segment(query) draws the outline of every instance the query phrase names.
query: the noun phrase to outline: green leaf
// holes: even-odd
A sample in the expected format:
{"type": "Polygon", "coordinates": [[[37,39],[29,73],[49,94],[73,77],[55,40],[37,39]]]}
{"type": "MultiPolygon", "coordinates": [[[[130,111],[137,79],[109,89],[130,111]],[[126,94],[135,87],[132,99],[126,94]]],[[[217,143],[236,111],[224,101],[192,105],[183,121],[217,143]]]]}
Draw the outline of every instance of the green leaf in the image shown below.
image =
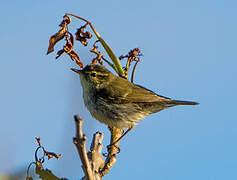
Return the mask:
{"type": "Polygon", "coordinates": [[[92,25],[91,27],[92,29],[95,34],[100,41],[102,45],[113,62],[115,70],[119,75],[124,76],[124,72],[121,66],[120,61],[119,61],[114,53],[108,44],[104,41],[100,35],[93,27],[92,25]]]}

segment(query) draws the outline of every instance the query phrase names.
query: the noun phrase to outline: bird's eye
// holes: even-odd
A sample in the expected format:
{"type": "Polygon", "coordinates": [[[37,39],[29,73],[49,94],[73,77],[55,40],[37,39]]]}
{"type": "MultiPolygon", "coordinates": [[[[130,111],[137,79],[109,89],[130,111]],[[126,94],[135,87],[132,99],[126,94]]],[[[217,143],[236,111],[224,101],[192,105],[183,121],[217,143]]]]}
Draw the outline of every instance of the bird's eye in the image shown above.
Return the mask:
{"type": "Polygon", "coordinates": [[[92,78],[93,77],[96,77],[96,73],[91,73],[92,78]]]}

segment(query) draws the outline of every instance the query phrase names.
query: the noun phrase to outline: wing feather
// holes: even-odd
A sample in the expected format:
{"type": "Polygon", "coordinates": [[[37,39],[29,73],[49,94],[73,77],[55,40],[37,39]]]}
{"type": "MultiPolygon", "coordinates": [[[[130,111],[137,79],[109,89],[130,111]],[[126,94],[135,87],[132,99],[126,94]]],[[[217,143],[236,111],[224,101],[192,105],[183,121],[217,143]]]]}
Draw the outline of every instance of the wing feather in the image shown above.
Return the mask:
{"type": "Polygon", "coordinates": [[[114,102],[120,103],[137,102],[168,102],[172,101],[171,99],[157,94],[150,90],[138,85],[136,85],[132,83],[127,81],[127,80],[120,77],[115,77],[119,79],[117,79],[113,80],[110,84],[101,89],[97,92],[97,95],[105,99],[110,100],[114,102]]]}

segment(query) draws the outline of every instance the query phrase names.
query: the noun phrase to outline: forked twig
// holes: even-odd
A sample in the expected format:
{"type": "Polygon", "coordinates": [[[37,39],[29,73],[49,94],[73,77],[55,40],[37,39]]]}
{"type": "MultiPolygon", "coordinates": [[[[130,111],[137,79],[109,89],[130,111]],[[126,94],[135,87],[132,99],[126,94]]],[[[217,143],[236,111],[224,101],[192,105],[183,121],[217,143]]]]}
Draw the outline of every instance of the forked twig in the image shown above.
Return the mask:
{"type": "MultiPolygon", "coordinates": [[[[101,180],[104,175],[108,173],[116,161],[116,156],[118,148],[117,148],[119,144],[119,141],[115,143],[115,145],[108,149],[108,154],[106,160],[104,160],[102,154],[101,155],[102,147],[102,143],[103,137],[104,137],[102,133],[98,132],[95,133],[91,144],[90,149],[87,153],[86,150],[86,137],[83,133],[82,128],[82,124],[83,120],[78,116],[74,116],[76,124],[76,136],[73,140],[74,144],[75,144],[79,154],[82,164],[82,168],[84,172],[85,176],[84,179],[87,180],[101,180]]],[[[122,130],[115,128],[110,128],[111,134],[111,143],[113,142],[120,137],[123,132],[122,130]]]]}

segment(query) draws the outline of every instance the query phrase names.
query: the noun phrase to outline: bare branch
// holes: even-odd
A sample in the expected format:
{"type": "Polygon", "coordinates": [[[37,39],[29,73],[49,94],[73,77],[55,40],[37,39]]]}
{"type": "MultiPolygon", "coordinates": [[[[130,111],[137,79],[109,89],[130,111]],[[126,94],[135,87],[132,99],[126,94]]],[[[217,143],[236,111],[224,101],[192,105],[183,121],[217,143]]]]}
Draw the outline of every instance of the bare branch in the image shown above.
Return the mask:
{"type": "Polygon", "coordinates": [[[84,172],[85,176],[87,180],[94,180],[92,169],[87,155],[86,148],[86,137],[83,133],[82,130],[82,126],[83,120],[78,116],[74,116],[76,125],[76,136],[73,140],[73,141],[77,148],[80,158],[82,162],[82,168],[84,172]]]}
{"type": "Polygon", "coordinates": [[[104,135],[102,133],[98,132],[96,132],[93,137],[93,138],[89,152],[87,154],[89,159],[92,166],[92,170],[94,174],[95,179],[101,180],[100,179],[102,178],[100,172],[103,168],[105,163],[103,158],[101,154],[102,148],[102,142],[104,135]]]}
{"type": "Polygon", "coordinates": [[[120,138],[123,133],[123,130],[115,128],[109,128],[111,132],[111,137],[110,144],[114,144],[113,146],[109,146],[106,161],[103,158],[102,153],[101,155],[102,147],[102,141],[104,136],[102,133],[98,132],[95,133],[90,147],[90,149],[87,154],[86,151],[86,136],[83,134],[82,129],[82,124],[83,120],[78,116],[74,116],[76,124],[76,136],[74,139],[74,144],[76,145],[82,164],[82,166],[85,176],[82,180],[101,180],[104,175],[108,173],[116,161],[116,154],[118,153],[118,149],[119,141],[115,141],[120,138]]]}
{"type": "Polygon", "coordinates": [[[108,147],[108,154],[105,162],[106,162],[104,167],[103,168],[100,173],[101,173],[101,176],[103,176],[109,172],[112,167],[115,163],[117,159],[116,158],[116,153],[117,155],[118,151],[120,151],[118,146],[119,146],[120,141],[116,141],[122,136],[123,132],[123,130],[113,127],[109,127],[109,129],[111,133],[110,144],[115,144],[113,145],[108,147]],[[117,143],[113,143],[115,142],[117,143]]]}

